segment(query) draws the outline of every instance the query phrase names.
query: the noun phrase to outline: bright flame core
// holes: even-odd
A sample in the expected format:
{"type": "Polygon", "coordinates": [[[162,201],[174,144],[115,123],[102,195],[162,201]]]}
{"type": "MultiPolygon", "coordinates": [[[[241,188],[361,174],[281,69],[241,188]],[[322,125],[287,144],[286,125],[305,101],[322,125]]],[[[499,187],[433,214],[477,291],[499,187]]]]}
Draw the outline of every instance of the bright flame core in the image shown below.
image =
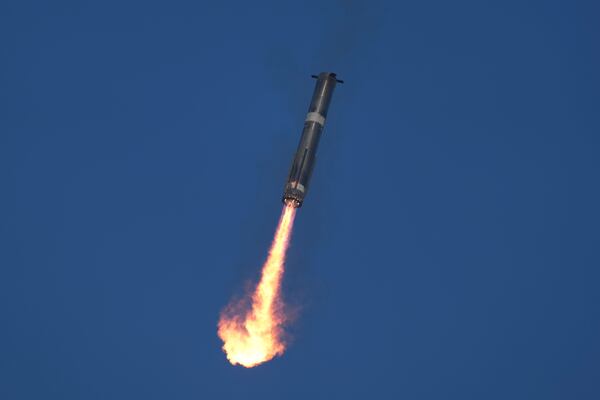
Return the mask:
{"type": "Polygon", "coordinates": [[[285,255],[288,247],[296,210],[292,205],[285,205],[268,257],[263,267],[260,281],[251,297],[252,304],[251,308],[241,312],[236,304],[232,304],[224,309],[218,324],[218,334],[224,343],[223,348],[229,361],[234,365],[239,364],[248,368],[261,364],[284,352],[285,346],[283,339],[283,325],[286,321],[281,296],[281,281],[284,270],[285,255]]]}

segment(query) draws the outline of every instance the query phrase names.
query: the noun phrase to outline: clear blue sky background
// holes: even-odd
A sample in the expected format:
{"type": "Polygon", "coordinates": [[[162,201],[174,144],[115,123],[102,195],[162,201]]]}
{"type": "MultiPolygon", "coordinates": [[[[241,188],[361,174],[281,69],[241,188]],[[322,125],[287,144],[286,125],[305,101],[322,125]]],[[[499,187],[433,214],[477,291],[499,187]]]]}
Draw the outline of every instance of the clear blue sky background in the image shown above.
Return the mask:
{"type": "Polygon", "coordinates": [[[266,2],[140,1],[7,1],[0,4],[0,217],[0,399],[37,399],[600,399],[600,208],[600,81],[598,3],[573,1],[266,2]],[[290,331],[293,342],[284,356],[252,370],[228,365],[215,329],[221,307],[259,273],[279,215],[281,193],[314,84],[309,75],[326,70],[336,71],[347,83],[336,89],[309,196],[298,217],[285,280],[285,298],[302,312],[290,331]]]}

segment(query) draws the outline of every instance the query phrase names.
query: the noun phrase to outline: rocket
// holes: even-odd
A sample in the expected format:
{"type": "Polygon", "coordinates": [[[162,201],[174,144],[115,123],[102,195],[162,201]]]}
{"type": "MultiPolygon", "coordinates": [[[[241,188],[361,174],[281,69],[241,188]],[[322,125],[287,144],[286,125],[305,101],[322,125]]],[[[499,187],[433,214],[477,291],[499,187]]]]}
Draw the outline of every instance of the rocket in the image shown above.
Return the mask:
{"type": "Polygon", "coordinates": [[[285,186],[282,200],[287,205],[291,205],[296,208],[301,207],[307,192],[309,183],[316,159],[316,154],[319,142],[324,126],[329,106],[336,83],[344,83],[337,78],[335,73],[323,72],[318,75],[311,76],[316,79],[316,84],[308,112],[306,116],[300,142],[292,162],[288,178],[285,186]]]}

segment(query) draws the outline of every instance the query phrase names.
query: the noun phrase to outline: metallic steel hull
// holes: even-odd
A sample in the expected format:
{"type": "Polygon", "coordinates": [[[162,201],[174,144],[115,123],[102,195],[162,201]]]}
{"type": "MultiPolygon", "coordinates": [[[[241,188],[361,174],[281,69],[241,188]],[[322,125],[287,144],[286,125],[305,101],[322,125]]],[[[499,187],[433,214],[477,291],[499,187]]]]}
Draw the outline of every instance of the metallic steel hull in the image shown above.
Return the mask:
{"type": "Polygon", "coordinates": [[[319,142],[324,126],[329,106],[334,89],[337,83],[343,83],[343,81],[338,80],[335,73],[324,72],[316,76],[312,76],[317,79],[315,88],[308,112],[306,117],[302,134],[299,145],[291,165],[290,172],[284,189],[283,198],[284,203],[293,205],[295,207],[301,207],[307,192],[310,180],[316,160],[316,154],[319,142]]]}

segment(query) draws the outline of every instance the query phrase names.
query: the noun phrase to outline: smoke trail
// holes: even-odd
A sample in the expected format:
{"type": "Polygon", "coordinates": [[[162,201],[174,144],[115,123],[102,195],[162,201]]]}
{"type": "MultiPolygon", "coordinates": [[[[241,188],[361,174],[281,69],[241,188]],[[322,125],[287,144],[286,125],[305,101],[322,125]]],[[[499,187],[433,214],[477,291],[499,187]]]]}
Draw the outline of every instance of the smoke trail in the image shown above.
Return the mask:
{"type": "Polygon", "coordinates": [[[281,296],[281,281],[283,276],[285,257],[291,235],[296,209],[291,206],[285,206],[283,211],[266,261],[263,267],[260,281],[251,297],[251,309],[240,310],[237,304],[229,304],[222,313],[218,325],[218,335],[224,343],[223,348],[229,361],[234,365],[239,364],[249,368],[263,363],[284,352],[285,346],[283,339],[283,325],[286,321],[281,296]]]}

